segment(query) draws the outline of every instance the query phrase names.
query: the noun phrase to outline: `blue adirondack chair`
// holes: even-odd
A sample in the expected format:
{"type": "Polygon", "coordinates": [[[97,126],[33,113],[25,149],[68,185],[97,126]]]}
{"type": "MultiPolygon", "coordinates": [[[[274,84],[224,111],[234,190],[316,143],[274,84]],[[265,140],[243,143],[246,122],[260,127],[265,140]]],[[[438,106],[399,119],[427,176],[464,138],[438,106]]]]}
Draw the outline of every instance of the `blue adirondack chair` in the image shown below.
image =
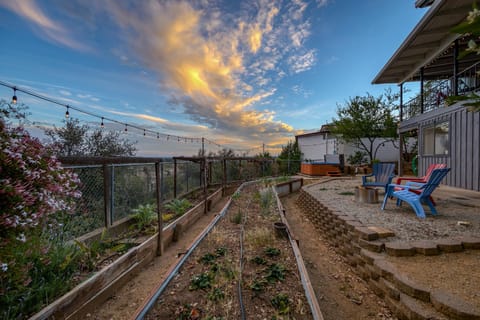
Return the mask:
{"type": "Polygon", "coordinates": [[[390,184],[394,176],[395,164],[393,163],[373,163],[373,170],[372,174],[368,175],[362,176],[362,185],[365,187],[384,187],[386,193],[387,185],[390,184]],[[368,177],[374,177],[374,181],[369,181],[368,177]]]}
{"type": "Polygon", "coordinates": [[[437,212],[430,197],[432,193],[450,170],[450,168],[445,168],[441,169],[435,169],[432,171],[427,183],[423,184],[413,182],[409,182],[405,185],[391,184],[388,185],[381,209],[384,210],[388,199],[391,197],[397,198],[397,206],[400,206],[403,201],[407,202],[414,210],[417,216],[421,218],[425,218],[425,212],[422,206],[422,203],[428,205],[432,214],[436,216],[437,212]]]}

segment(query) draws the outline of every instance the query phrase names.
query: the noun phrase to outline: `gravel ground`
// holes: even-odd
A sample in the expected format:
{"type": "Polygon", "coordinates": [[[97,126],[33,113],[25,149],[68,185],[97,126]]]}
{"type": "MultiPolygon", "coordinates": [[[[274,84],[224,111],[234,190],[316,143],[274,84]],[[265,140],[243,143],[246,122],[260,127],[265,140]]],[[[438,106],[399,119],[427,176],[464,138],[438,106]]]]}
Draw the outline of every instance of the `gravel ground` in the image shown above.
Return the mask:
{"type": "Polygon", "coordinates": [[[443,196],[439,198],[433,195],[438,213],[436,216],[431,215],[429,209],[425,206],[427,218],[422,220],[416,216],[413,210],[406,202],[400,207],[396,207],[396,200],[389,200],[384,211],[380,209],[384,194],[383,189],[379,190],[378,203],[370,204],[356,202],[354,197],[355,187],[361,185],[361,177],[353,177],[345,179],[325,179],[324,181],[307,186],[305,190],[313,195],[329,208],[339,210],[354,216],[365,225],[383,227],[394,231],[396,237],[391,240],[412,240],[435,239],[462,236],[478,237],[480,233],[480,207],[473,203],[455,201],[454,197],[443,196]]]}

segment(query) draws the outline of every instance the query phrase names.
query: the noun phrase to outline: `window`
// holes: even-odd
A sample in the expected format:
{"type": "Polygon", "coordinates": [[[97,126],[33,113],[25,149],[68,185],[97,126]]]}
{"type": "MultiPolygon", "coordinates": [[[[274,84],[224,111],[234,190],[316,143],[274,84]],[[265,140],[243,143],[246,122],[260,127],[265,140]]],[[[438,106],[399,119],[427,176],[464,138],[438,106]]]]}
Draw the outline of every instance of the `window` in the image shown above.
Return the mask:
{"type": "Polygon", "coordinates": [[[428,127],[424,127],[423,134],[423,155],[449,155],[449,122],[443,122],[428,127]]]}

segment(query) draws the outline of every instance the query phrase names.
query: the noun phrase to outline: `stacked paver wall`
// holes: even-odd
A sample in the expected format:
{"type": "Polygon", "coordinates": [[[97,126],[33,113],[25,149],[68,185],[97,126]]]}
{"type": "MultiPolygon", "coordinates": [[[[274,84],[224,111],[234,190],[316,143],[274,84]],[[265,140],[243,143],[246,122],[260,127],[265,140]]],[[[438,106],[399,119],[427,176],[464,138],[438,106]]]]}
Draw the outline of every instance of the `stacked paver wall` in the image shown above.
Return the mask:
{"type": "Polygon", "coordinates": [[[422,319],[480,319],[480,311],[459,298],[442,291],[430,291],[396,270],[393,264],[384,259],[385,255],[398,256],[411,256],[416,254],[431,255],[473,249],[480,249],[480,238],[447,239],[432,241],[421,241],[411,242],[391,241],[390,237],[394,236],[393,232],[380,228],[366,226],[348,213],[331,209],[325,206],[316,198],[308,192],[308,187],[303,187],[300,192],[297,203],[303,212],[331,245],[335,247],[338,252],[343,255],[356,273],[367,282],[371,289],[379,296],[383,298],[398,318],[411,320],[422,319]]]}

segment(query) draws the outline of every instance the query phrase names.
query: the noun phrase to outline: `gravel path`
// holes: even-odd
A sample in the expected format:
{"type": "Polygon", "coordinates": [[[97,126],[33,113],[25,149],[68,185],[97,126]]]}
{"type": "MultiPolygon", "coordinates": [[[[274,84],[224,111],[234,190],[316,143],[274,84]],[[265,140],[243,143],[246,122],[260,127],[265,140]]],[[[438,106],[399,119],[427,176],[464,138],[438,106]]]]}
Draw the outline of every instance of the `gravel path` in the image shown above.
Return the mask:
{"type": "Polygon", "coordinates": [[[355,187],[362,184],[359,176],[345,179],[325,179],[320,182],[306,186],[306,191],[316,197],[325,205],[331,209],[336,209],[349,214],[353,216],[366,225],[383,227],[394,231],[396,236],[393,240],[412,240],[435,239],[462,236],[480,236],[480,207],[467,203],[461,204],[452,197],[446,197],[439,199],[433,194],[438,212],[438,216],[432,216],[426,206],[427,219],[419,219],[409,205],[405,203],[400,207],[396,207],[395,200],[389,200],[384,211],[380,209],[384,194],[384,190],[379,190],[379,203],[369,204],[356,202],[354,197],[355,187]]]}

